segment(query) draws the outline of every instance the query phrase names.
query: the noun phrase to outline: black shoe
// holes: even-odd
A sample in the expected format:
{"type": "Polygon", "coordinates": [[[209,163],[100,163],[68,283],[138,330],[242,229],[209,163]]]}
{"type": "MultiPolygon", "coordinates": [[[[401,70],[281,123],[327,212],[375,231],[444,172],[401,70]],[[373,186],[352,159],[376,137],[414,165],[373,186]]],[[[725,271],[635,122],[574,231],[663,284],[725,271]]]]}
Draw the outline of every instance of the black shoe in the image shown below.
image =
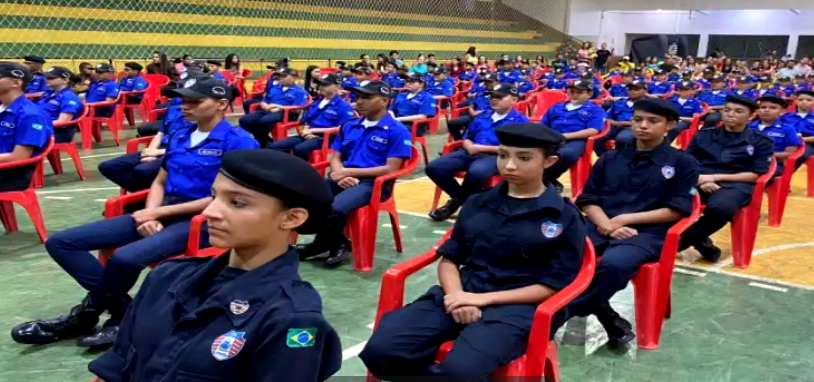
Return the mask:
{"type": "Polygon", "coordinates": [[[119,331],[119,326],[108,326],[102,328],[102,330],[96,333],[89,336],[84,337],[78,340],[77,346],[84,347],[92,347],[109,346],[114,343],[119,331]]]}
{"type": "Polygon", "coordinates": [[[335,268],[340,266],[347,260],[351,258],[352,254],[352,250],[351,243],[346,240],[337,249],[331,250],[329,255],[324,261],[324,265],[328,268],[335,268]]]}
{"type": "Polygon", "coordinates": [[[632,341],[635,337],[635,333],[633,332],[631,323],[624,319],[607,304],[603,307],[595,314],[598,319],[607,333],[608,337],[608,347],[615,349],[620,347],[632,341]]]}
{"type": "Polygon", "coordinates": [[[444,221],[450,218],[461,207],[460,203],[453,199],[450,199],[446,204],[430,212],[429,216],[436,221],[444,221]]]}
{"type": "Polygon", "coordinates": [[[555,179],[556,180],[551,180],[549,181],[551,186],[555,187],[555,188],[559,194],[562,194],[564,190],[564,186],[562,183],[555,179]]]}
{"type": "Polygon", "coordinates": [[[300,261],[307,261],[319,259],[324,258],[328,255],[328,249],[320,245],[316,245],[313,241],[312,243],[300,245],[293,246],[298,253],[300,261]]]}
{"type": "Polygon", "coordinates": [[[711,239],[707,238],[706,240],[695,244],[693,246],[703,257],[706,260],[713,263],[717,262],[721,256],[721,249],[714,245],[711,239]]]}
{"type": "Polygon", "coordinates": [[[16,342],[22,344],[47,344],[59,341],[67,337],[90,334],[94,332],[100,316],[102,312],[89,307],[89,298],[86,297],[80,304],[71,309],[70,313],[54,319],[32,321],[20,324],[14,327],[11,332],[12,339],[16,342]]]}

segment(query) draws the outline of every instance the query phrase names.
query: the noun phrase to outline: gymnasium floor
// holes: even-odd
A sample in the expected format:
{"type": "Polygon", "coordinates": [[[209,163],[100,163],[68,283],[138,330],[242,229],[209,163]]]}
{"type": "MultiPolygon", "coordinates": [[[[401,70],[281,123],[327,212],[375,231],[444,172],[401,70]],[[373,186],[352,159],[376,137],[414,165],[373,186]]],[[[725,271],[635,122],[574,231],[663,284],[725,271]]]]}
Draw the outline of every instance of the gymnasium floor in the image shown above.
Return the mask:
{"type": "MultiPolygon", "coordinates": [[[[769,228],[765,221],[765,205],[752,265],[747,271],[733,268],[728,256],[728,228],[714,237],[725,251],[724,260],[714,266],[697,260],[692,249],[683,254],[673,282],[673,318],[666,322],[659,351],[641,351],[634,347],[616,353],[604,347],[605,335],[595,319],[573,320],[558,334],[562,382],[620,381],[637,382],[663,381],[688,382],[814,381],[814,256],[814,235],[809,234],[808,221],[814,214],[814,199],[805,199],[805,173],[801,170],[795,177],[782,228],[769,228]]],[[[342,336],[344,363],[338,376],[364,376],[365,370],[357,355],[370,335],[382,274],[389,266],[428,250],[452,224],[432,221],[426,217],[434,188],[421,169],[395,187],[405,247],[404,254],[395,253],[389,227],[380,227],[374,271],[356,274],[350,265],[331,271],[312,263],[303,263],[300,268],[303,278],[314,284],[323,297],[325,315],[342,336]]],[[[63,314],[85,294],[44,252],[28,219],[19,209],[20,232],[0,236],[0,331],[8,333],[13,325],[27,320],[63,314]]],[[[117,195],[118,189],[95,170],[99,162],[124,152],[109,139],[84,156],[83,163],[89,179],[83,182],[77,178],[70,161],[64,161],[65,175],[54,176],[46,164],[46,187],[38,192],[49,233],[100,218],[104,199],[117,195]]],[[[37,381],[84,382],[92,379],[85,365],[99,354],[79,348],[70,341],[44,346],[23,346],[12,342],[7,334],[0,336],[0,381],[37,381]]],[[[408,301],[437,282],[433,266],[408,280],[408,301]]],[[[616,296],[613,305],[632,321],[632,296],[629,289],[616,296]]],[[[444,137],[430,137],[430,153],[438,153],[444,137]]],[[[123,137],[133,137],[134,130],[127,130],[123,137]]],[[[384,216],[380,223],[390,223],[384,216]]]]}

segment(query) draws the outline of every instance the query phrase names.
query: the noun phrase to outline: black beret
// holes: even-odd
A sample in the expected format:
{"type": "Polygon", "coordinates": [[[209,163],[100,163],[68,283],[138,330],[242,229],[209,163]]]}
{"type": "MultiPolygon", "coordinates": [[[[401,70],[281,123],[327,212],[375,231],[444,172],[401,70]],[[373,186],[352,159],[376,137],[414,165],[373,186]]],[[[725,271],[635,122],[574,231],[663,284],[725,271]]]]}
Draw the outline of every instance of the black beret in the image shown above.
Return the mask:
{"type": "Polygon", "coordinates": [[[134,62],[126,62],[124,66],[133,70],[140,71],[144,68],[143,67],[141,64],[134,62]]]}
{"type": "Polygon", "coordinates": [[[758,105],[756,101],[748,97],[738,95],[734,94],[729,94],[731,95],[727,95],[726,100],[727,103],[733,103],[742,105],[748,107],[752,111],[758,110],[758,105]]]}
{"type": "Polygon", "coordinates": [[[307,162],[295,156],[277,150],[261,149],[239,150],[230,151],[224,154],[220,171],[224,175],[242,186],[268,195],[280,199],[290,207],[296,207],[305,208],[309,213],[308,221],[295,230],[301,234],[308,234],[315,233],[323,226],[331,211],[331,205],[333,197],[324,178],[307,162]]]}
{"type": "Polygon", "coordinates": [[[557,147],[565,142],[565,138],[562,134],[551,129],[541,124],[531,123],[511,123],[499,127],[495,129],[495,133],[501,145],[512,147],[527,148],[536,148],[557,147]]]}
{"type": "Polygon", "coordinates": [[[787,101],[781,97],[776,95],[764,95],[757,101],[761,103],[766,102],[773,103],[781,106],[785,109],[788,105],[787,101]]]}
{"type": "Polygon", "coordinates": [[[660,98],[648,98],[650,97],[637,100],[634,104],[632,109],[646,112],[665,117],[668,120],[678,120],[680,115],[679,111],[673,102],[660,98]]]}
{"type": "Polygon", "coordinates": [[[23,56],[24,61],[33,62],[43,64],[46,62],[43,58],[38,56],[33,55],[23,56]]]}
{"type": "Polygon", "coordinates": [[[797,95],[808,95],[814,97],[814,90],[809,90],[801,89],[796,92],[797,95]]]}

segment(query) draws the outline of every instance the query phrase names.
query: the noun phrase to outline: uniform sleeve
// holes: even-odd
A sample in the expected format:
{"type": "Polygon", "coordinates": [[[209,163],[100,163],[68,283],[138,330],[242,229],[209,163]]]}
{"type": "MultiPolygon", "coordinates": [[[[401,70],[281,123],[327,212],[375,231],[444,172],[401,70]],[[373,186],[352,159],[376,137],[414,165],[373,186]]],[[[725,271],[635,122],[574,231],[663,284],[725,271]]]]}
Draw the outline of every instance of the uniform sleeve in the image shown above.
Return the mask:
{"type": "Polygon", "coordinates": [[[119,93],[119,85],[115,83],[111,82],[106,88],[106,98],[114,98],[118,97],[119,93]]]}
{"type": "Polygon", "coordinates": [[[391,130],[394,133],[390,140],[390,147],[386,158],[410,158],[412,154],[412,141],[410,132],[403,128],[398,128],[391,130]]]}
{"type": "Polygon", "coordinates": [[[581,208],[588,205],[595,205],[601,208],[603,206],[602,201],[602,193],[604,182],[605,173],[604,166],[609,157],[615,154],[611,153],[607,153],[599,158],[590,171],[589,176],[583,188],[583,190],[576,200],[575,204],[581,208]]]}
{"type": "Polygon", "coordinates": [[[596,106],[593,111],[591,120],[587,124],[586,128],[592,128],[596,129],[601,132],[604,127],[606,114],[604,110],[600,107],[596,106]]]}
{"type": "Polygon", "coordinates": [[[554,105],[546,111],[546,112],[541,120],[541,124],[550,128],[554,127],[551,125],[553,117],[552,115],[553,111],[556,106],[557,105],[554,105]]]}
{"type": "Polygon", "coordinates": [[[397,104],[399,103],[400,99],[399,95],[398,97],[397,95],[390,104],[388,108],[391,111],[395,112],[397,104]]]}
{"type": "Polygon", "coordinates": [[[437,101],[430,95],[429,94],[425,97],[420,109],[419,114],[424,114],[431,118],[436,115],[436,107],[437,101]]]}
{"type": "Polygon", "coordinates": [[[451,97],[454,93],[453,83],[447,82],[444,87],[443,91],[443,95],[449,97],[451,97]]]}
{"type": "Polygon", "coordinates": [[[89,371],[97,376],[107,382],[130,382],[129,358],[132,345],[133,327],[135,321],[140,307],[152,283],[153,274],[148,274],[145,280],[141,286],[136,296],[130,304],[120,324],[118,334],[112,348],[90,363],[88,366],[89,371]]]}
{"type": "Polygon", "coordinates": [[[802,146],[802,141],[795,128],[789,125],[784,124],[783,127],[785,134],[784,141],[785,147],[796,146],[802,146]]]}
{"type": "Polygon", "coordinates": [[[307,102],[307,92],[303,89],[299,89],[298,93],[297,91],[297,96],[294,101],[293,105],[300,106],[304,106],[307,102]]]}
{"type": "Polygon", "coordinates": [[[39,114],[25,115],[18,122],[15,131],[15,137],[14,144],[17,145],[43,148],[50,137],[52,133],[51,121],[44,116],[39,114]]]}
{"type": "Polygon", "coordinates": [[[758,140],[755,145],[754,155],[752,155],[752,162],[749,167],[751,171],[760,174],[764,174],[768,172],[769,167],[773,153],[773,141],[769,138],[762,136],[758,136],[758,140]]]}
{"type": "Polygon", "coordinates": [[[467,236],[473,237],[468,235],[464,228],[464,224],[468,219],[474,212],[475,207],[474,202],[475,196],[466,201],[460,211],[459,215],[454,224],[450,238],[441,245],[436,251],[437,254],[459,266],[463,264],[470,255],[472,248],[471,249],[472,239],[467,243],[467,236]]]}
{"type": "Polygon", "coordinates": [[[342,361],[342,350],[339,337],[336,332],[320,314],[311,312],[295,314],[281,322],[269,323],[273,328],[272,332],[264,338],[258,338],[262,342],[252,350],[252,358],[249,368],[249,380],[253,382],[321,382],[326,380],[340,369],[342,361]],[[294,331],[306,329],[315,337],[305,345],[298,344],[288,337],[294,331]]]}
{"type": "MultiPolygon", "coordinates": [[[[575,211],[571,215],[571,220],[564,225],[562,233],[548,267],[539,276],[538,283],[557,291],[563,289],[573,281],[580,270],[587,232],[586,225],[584,218],[579,212],[575,211]]],[[[565,208],[571,208],[568,202],[565,208]]]]}
{"type": "Polygon", "coordinates": [[[80,115],[82,110],[83,106],[78,100],[70,98],[64,98],[60,105],[60,113],[72,114],[75,118],[80,115]]]}
{"type": "Polygon", "coordinates": [[[614,102],[611,107],[607,114],[607,119],[615,121],[619,121],[617,119],[617,104],[618,103],[614,102]]]}
{"type": "Polygon", "coordinates": [[[330,146],[331,149],[338,153],[342,153],[342,144],[344,140],[345,131],[345,125],[343,125],[340,129],[337,135],[333,141],[330,146]]]}
{"type": "Polygon", "coordinates": [[[671,187],[668,195],[664,195],[664,206],[678,212],[683,216],[688,216],[692,214],[692,201],[694,193],[694,188],[698,181],[699,174],[698,163],[694,158],[687,155],[682,155],[676,163],[675,174],[673,178],[675,186],[671,187]]]}
{"type": "Polygon", "coordinates": [[[353,110],[351,106],[345,102],[343,102],[343,108],[339,111],[335,127],[336,126],[342,126],[346,123],[356,118],[353,110]]]}
{"type": "Polygon", "coordinates": [[[260,148],[258,143],[251,135],[247,134],[241,134],[236,137],[232,137],[226,145],[225,151],[229,151],[247,149],[255,149],[260,148]]]}
{"type": "Polygon", "coordinates": [[[136,81],[134,90],[138,91],[145,90],[148,86],[148,82],[144,80],[145,79],[139,77],[136,81]]]}

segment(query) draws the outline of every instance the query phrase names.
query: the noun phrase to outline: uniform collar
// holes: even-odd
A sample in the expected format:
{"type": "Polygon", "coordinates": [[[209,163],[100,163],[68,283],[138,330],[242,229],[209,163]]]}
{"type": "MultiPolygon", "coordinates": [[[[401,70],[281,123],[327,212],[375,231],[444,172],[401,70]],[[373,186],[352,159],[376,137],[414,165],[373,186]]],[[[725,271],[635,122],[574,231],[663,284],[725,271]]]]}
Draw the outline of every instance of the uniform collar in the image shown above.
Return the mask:
{"type": "MultiPolygon", "coordinates": [[[[209,135],[207,136],[205,140],[216,140],[221,141],[225,139],[226,135],[233,127],[227,119],[223,119],[216,125],[214,129],[210,131],[209,135]]],[[[187,136],[191,135],[197,128],[197,124],[193,124],[187,131],[187,136]]]]}
{"type": "Polygon", "coordinates": [[[649,151],[640,151],[636,149],[635,140],[634,144],[626,145],[624,147],[621,151],[622,156],[627,160],[631,160],[637,157],[643,157],[648,159],[655,164],[661,165],[665,163],[669,156],[669,144],[665,141],[660,145],[649,151]]]}
{"type": "Polygon", "coordinates": [[[3,111],[3,113],[11,113],[13,114],[17,112],[17,110],[21,108],[28,100],[25,96],[24,93],[7,106],[3,111]]]}
{"type": "Polygon", "coordinates": [[[203,264],[193,274],[179,282],[169,287],[169,293],[184,309],[187,313],[200,311],[215,307],[221,307],[235,326],[239,326],[253,316],[266,301],[273,299],[278,290],[277,286],[287,282],[299,280],[298,271],[299,256],[292,247],[287,252],[262,266],[243,274],[226,284],[219,290],[205,301],[199,301],[200,295],[206,291],[212,281],[224,268],[228,266],[229,256],[228,252],[203,264]],[[234,314],[230,305],[236,301],[248,303],[249,308],[244,314],[234,314]]]}
{"type": "MultiPolygon", "coordinates": [[[[752,137],[756,130],[752,128],[748,123],[746,127],[733,141],[727,142],[725,143],[729,144],[737,144],[749,141],[752,137]]],[[[720,141],[723,140],[726,135],[731,133],[727,131],[723,125],[716,128],[717,130],[715,137],[720,141]]]]}
{"type": "Polygon", "coordinates": [[[555,187],[547,186],[546,191],[535,199],[535,203],[525,203],[523,209],[513,211],[509,211],[507,204],[503,202],[508,197],[508,182],[503,181],[495,187],[485,193],[484,197],[480,198],[479,205],[488,207],[493,210],[506,216],[517,216],[546,209],[550,209],[561,213],[564,206],[564,199],[560,196],[555,187]]]}
{"type": "MultiPolygon", "coordinates": [[[[377,121],[376,125],[370,127],[373,128],[379,128],[384,130],[388,130],[392,127],[397,125],[401,125],[401,123],[393,118],[390,113],[386,113],[384,117],[378,121],[377,121]]],[[[366,117],[361,117],[353,125],[357,127],[366,128],[362,124],[366,117]]]]}
{"type": "MultiPolygon", "coordinates": [[[[759,120],[748,123],[750,124],[747,126],[758,130],[762,122],[759,120]]],[[[767,129],[769,127],[780,127],[782,123],[780,119],[779,119],[770,125],[767,125],[767,129]]]]}

